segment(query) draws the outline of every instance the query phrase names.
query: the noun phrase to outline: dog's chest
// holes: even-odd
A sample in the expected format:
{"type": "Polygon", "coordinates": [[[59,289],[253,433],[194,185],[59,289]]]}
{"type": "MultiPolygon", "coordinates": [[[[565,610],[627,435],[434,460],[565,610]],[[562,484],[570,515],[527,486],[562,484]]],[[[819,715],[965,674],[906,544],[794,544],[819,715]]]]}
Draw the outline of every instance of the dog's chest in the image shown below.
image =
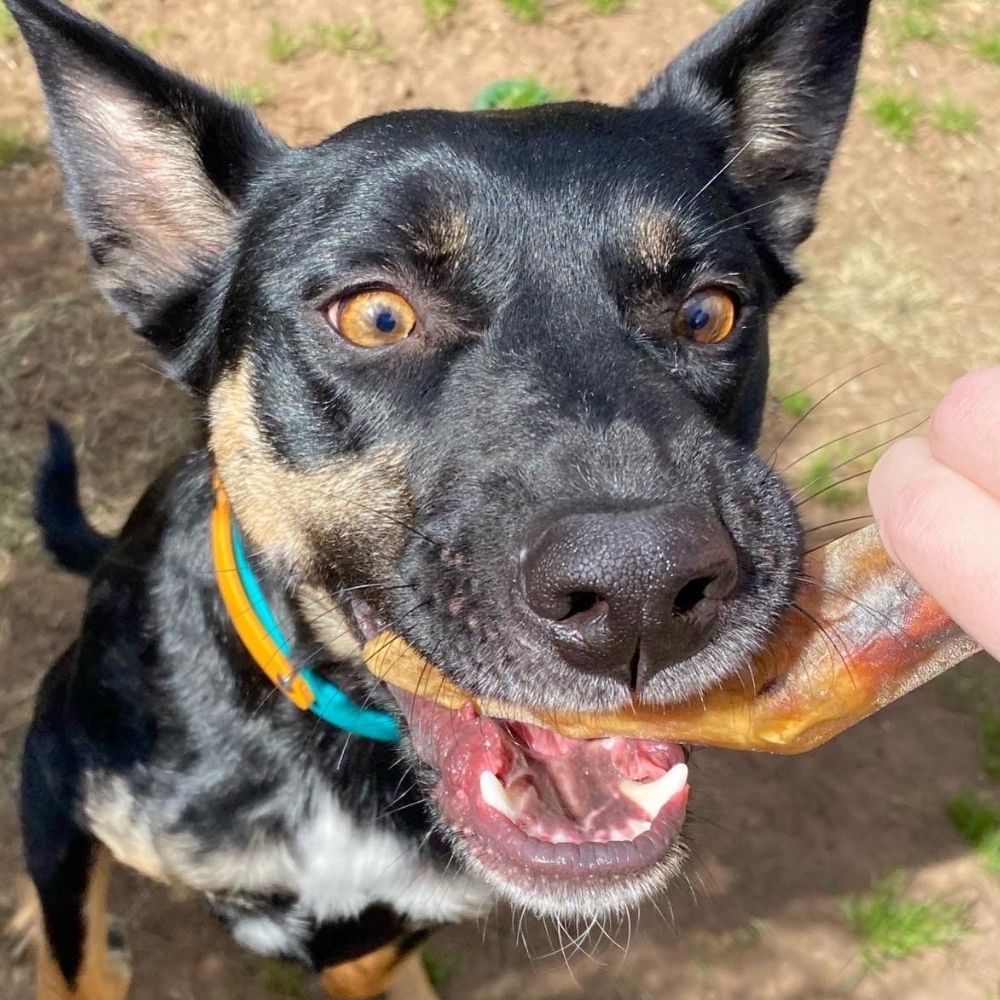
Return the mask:
{"type": "Polygon", "coordinates": [[[255,834],[252,824],[242,824],[248,835],[237,837],[222,836],[210,848],[135,799],[121,778],[91,778],[85,811],[92,830],[122,863],[162,882],[178,883],[207,894],[230,924],[235,937],[245,946],[266,954],[298,954],[316,926],[355,918],[369,906],[383,904],[416,925],[460,920],[478,914],[490,899],[486,885],[461,873],[446,872],[419,852],[418,844],[396,833],[360,823],[325,789],[301,796],[308,803],[283,837],[264,831],[255,834]]]}

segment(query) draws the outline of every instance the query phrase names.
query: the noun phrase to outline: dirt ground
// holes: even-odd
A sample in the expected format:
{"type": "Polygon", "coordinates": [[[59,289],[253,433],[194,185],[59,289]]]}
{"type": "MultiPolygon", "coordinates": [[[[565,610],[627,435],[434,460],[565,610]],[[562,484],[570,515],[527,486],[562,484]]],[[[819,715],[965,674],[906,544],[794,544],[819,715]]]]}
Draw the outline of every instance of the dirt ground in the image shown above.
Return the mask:
{"type": "MultiPolygon", "coordinates": [[[[957,794],[972,793],[998,804],[1000,789],[983,768],[983,726],[1000,716],[1000,666],[979,657],[818,751],[794,760],[701,751],[693,761],[692,880],[626,926],[582,938],[543,925],[528,926],[521,946],[509,912],[437,935],[430,949],[445,1000],[638,1000],[837,997],[1000,998],[1000,881],[955,831],[945,808],[957,794]],[[960,941],[867,971],[842,903],[897,869],[908,874],[907,898],[958,900],[968,907],[960,941]]],[[[832,487],[802,510],[815,525],[862,514],[869,455],[852,458],[918,423],[955,375],[1000,360],[1000,68],[975,40],[1000,28],[997,0],[878,0],[858,103],[825,198],[820,227],[800,257],[809,279],[784,306],[774,328],[775,366],[769,442],[778,441],[804,407],[856,375],[811,412],[780,449],[779,462],[805,494],[832,487]],[[906,142],[887,132],[887,96],[912,111],[914,135],[906,142]],[[879,421],[887,422],[814,455],[814,447],[879,421]],[[947,115],[956,104],[972,106],[974,117],[947,115]]],[[[99,303],[62,204],[58,174],[44,147],[45,128],[34,73],[23,45],[0,32],[0,137],[23,132],[28,145],[0,167],[0,862],[0,921],[13,910],[19,864],[15,811],[17,756],[40,671],[74,632],[84,594],[80,583],[54,571],[40,551],[29,514],[29,482],[49,414],[66,421],[82,449],[84,499],[102,527],[117,526],[153,472],[192,436],[185,399],[157,373],[154,360],[99,303]]],[[[623,101],[718,14],[718,0],[629,0],[621,12],[604,17],[581,0],[550,0],[539,23],[517,21],[500,0],[459,0],[453,18],[433,26],[419,0],[96,0],[88,8],[168,61],[221,86],[241,85],[268,123],[290,141],[310,142],[362,115],[396,107],[468,107],[481,87],[503,77],[535,77],[562,95],[623,101]],[[305,48],[278,62],[271,20],[291,35],[316,21],[362,24],[347,53],[305,48]]],[[[137,1000],[269,1000],[310,996],[311,986],[293,970],[240,952],[199,904],[123,876],[117,908],[129,918],[137,1000]]],[[[28,998],[28,968],[0,953],[0,997],[28,998]]]]}

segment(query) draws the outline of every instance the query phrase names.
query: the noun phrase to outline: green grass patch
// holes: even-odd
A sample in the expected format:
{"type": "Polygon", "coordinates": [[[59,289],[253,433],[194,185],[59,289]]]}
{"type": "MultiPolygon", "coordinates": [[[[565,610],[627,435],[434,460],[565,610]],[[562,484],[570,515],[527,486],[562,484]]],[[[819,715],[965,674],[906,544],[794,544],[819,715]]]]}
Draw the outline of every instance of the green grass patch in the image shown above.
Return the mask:
{"type": "Polygon", "coordinates": [[[302,31],[294,32],[283,27],[279,21],[272,19],[267,46],[268,55],[275,62],[283,63],[319,51],[328,51],[340,55],[367,55],[383,62],[391,61],[393,53],[374,24],[366,17],[354,21],[332,22],[315,22],[302,31]]]}
{"type": "Polygon", "coordinates": [[[852,474],[849,468],[839,468],[843,459],[832,453],[820,453],[807,463],[799,475],[802,498],[815,496],[824,504],[835,509],[845,508],[862,499],[862,490],[855,486],[856,480],[846,483],[841,482],[852,474]]]}
{"type": "Polygon", "coordinates": [[[709,7],[720,14],[729,14],[738,4],[739,0],[705,0],[709,7]]]}
{"type": "Polygon", "coordinates": [[[251,108],[259,108],[264,106],[272,99],[273,91],[269,85],[262,82],[244,83],[236,81],[231,81],[223,86],[223,93],[232,100],[251,108]]]}
{"type": "Polygon", "coordinates": [[[780,400],[780,406],[783,412],[795,419],[802,419],[812,409],[815,404],[814,398],[808,391],[803,389],[789,395],[780,400]]]}
{"type": "Polygon", "coordinates": [[[910,143],[915,139],[917,125],[921,109],[921,102],[915,95],[886,90],[880,90],[871,97],[867,110],[872,121],[899,142],[910,143]]]}
{"type": "Polygon", "coordinates": [[[936,102],[931,108],[931,121],[938,130],[949,134],[960,135],[973,135],[978,133],[980,129],[979,116],[975,106],[967,102],[958,102],[949,95],[945,95],[936,102]]]}
{"type": "Polygon", "coordinates": [[[521,21],[528,23],[537,23],[544,19],[545,12],[542,0],[502,0],[503,4],[512,16],[521,21]]]}
{"type": "Polygon", "coordinates": [[[844,899],[842,903],[843,911],[860,945],[862,961],[867,970],[876,970],[890,960],[908,958],[930,949],[944,947],[961,939],[967,932],[968,903],[937,897],[929,897],[917,900],[903,899],[906,883],[903,873],[895,872],[876,882],[868,894],[844,899]]]}
{"type": "Polygon", "coordinates": [[[972,716],[978,722],[992,716],[1000,718],[1000,665],[981,654],[966,663],[949,670],[934,681],[935,685],[942,694],[949,708],[972,716]]]}
{"type": "Polygon", "coordinates": [[[14,43],[19,37],[20,33],[16,23],[12,15],[6,6],[0,5],[0,44],[7,45],[14,43]]]}
{"type": "Polygon", "coordinates": [[[21,126],[11,123],[0,123],[0,170],[6,169],[14,164],[33,161],[37,153],[37,148],[28,137],[26,132],[21,126]]]}
{"type": "Polygon", "coordinates": [[[739,950],[751,950],[759,946],[771,931],[770,925],[763,919],[755,917],[750,919],[747,923],[732,933],[732,945],[739,950]]]}
{"type": "Polygon", "coordinates": [[[270,22],[270,29],[266,47],[268,56],[274,62],[282,63],[290,61],[303,52],[309,42],[306,36],[286,29],[277,19],[272,18],[270,22]]]}
{"type": "Polygon", "coordinates": [[[305,968],[297,963],[277,960],[269,960],[264,963],[259,975],[261,984],[270,995],[281,1000],[308,1000],[310,993],[309,976],[305,968]]]}
{"type": "Polygon", "coordinates": [[[338,55],[369,56],[381,62],[389,62],[394,57],[391,48],[385,41],[381,33],[370,19],[363,17],[353,21],[333,22],[317,22],[312,26],[309,44],[310,49],[331,51],[338,55]]]}
{"type": "Polygon", "coordinates": [[[542,84],[535,78],[497,80],[478,92],[473,101],[473,109],[480,110],[514,109],[530,107],[555,101],[559,99],[556,93],[542,84]]]}
{"type": "Polygon", "coordinates": [[[459,955],[452,953],[442,953],[425,948],[422,954],[422,961],[429,980],[436,990],[440,990],[461,966],[462,961],[459,955]]]}
{"type": "Polygon", "coordinates": [[[178,33],[167,25],[156,24],[148,27],[139,32],[135,37],[136,45],[145,50],[154,50],[163,44],[166,40],[178,37],[178,33]]]}
{"type": "Polygon", "coordinates": [[[1000,783],[1000,714],[994,713],[986,713],[980,718],[979,733],[979,751],[980,763],[985,773],[992,781],[1000,783]]]}
{"type": "Polygon", "coordinates": [[[944,36],[935,17],[931,14],[920,11],[908,11],[901,16],[896,23],[895,28],[900,40],[905,42],[918,41],[935,43],[943,40],[944,36]]]}
{"type": "Polygon", "coordinates": [[[972,794],[964,794],[951,800],[947,807],[948,814],[959,833],[974,848],[981,858],[984,865],[992,874],[1000,875],[1000,811],[982,799],[972,794]]]}
{"type": "Polygon", "coordinates": [[[628,0],[584,0],[586,6],[596,13],[603,15],[612,15],[620,12],[625,9],[628,0]]]}
{"type": "Polygon", "coordinates": [[[1000,29],[973,33],[969,40],[972,51],[978,58],[995,65],[1000,65],[1000,29]]]}
{"type": "Polygon", "coordinates": [[[457,10],[458,0],[421,0],[426,18],[434,25],[440,25],[446,22],[452,18],[457,10]]]}

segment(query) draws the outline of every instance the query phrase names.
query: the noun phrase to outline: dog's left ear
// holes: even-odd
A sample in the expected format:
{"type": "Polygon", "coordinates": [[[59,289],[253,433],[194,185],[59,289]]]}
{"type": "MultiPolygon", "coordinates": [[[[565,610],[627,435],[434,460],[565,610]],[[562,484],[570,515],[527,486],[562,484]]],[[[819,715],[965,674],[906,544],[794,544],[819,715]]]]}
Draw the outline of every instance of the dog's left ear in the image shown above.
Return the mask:
{"type": "Polygon", "coordinates": [[[182,374],[196,298],[218,270],[238,228],[241,210],[255,176],[285,147],[267,133],[252,112],[163,67],[119,37],[56,0],[6,0],[37,64],[47,104],[52,142],[64,175],[67,201],[96,270],[99,284],[110,303],[173,362],[174,370],[182,374]]]}
{"type": "Polygon", "coordinates": [[[818,196],[843,129],[853,93],[870,0],[748,0],[687,49],[635,99],[635,106],[646,109],[680,105],[704,114],[726,133],[728,174],[747,194],[748,206],[755,206],[773,251],[787,267],[795,247],[811,233],[818,196]]]}

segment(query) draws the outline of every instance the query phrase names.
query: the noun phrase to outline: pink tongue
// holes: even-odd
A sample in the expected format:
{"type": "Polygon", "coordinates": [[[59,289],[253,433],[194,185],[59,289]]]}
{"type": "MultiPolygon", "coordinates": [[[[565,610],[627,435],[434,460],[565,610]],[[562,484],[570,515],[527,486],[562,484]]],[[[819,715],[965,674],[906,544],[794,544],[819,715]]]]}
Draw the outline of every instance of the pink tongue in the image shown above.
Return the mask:
{"type": "Polygon", "coordinates": [[[513,791],[532,789],[534,794],[525,801],[524,818],[543,825],[547,822],[562,826],[568,822],[588,832],[602,827],[620,827],[629,820],[643,821],[648,819],[642,808],[618,790],[623,779],[640,780],[655,779],[669,769],[670,761],[664,761],[662,766],[649,754],[642,754],[634,741],[615,739],[587,741],[572,740],[531,727],[508,724],[515,741],[514,759],[502,780],[507,789],[513,791]]]}

